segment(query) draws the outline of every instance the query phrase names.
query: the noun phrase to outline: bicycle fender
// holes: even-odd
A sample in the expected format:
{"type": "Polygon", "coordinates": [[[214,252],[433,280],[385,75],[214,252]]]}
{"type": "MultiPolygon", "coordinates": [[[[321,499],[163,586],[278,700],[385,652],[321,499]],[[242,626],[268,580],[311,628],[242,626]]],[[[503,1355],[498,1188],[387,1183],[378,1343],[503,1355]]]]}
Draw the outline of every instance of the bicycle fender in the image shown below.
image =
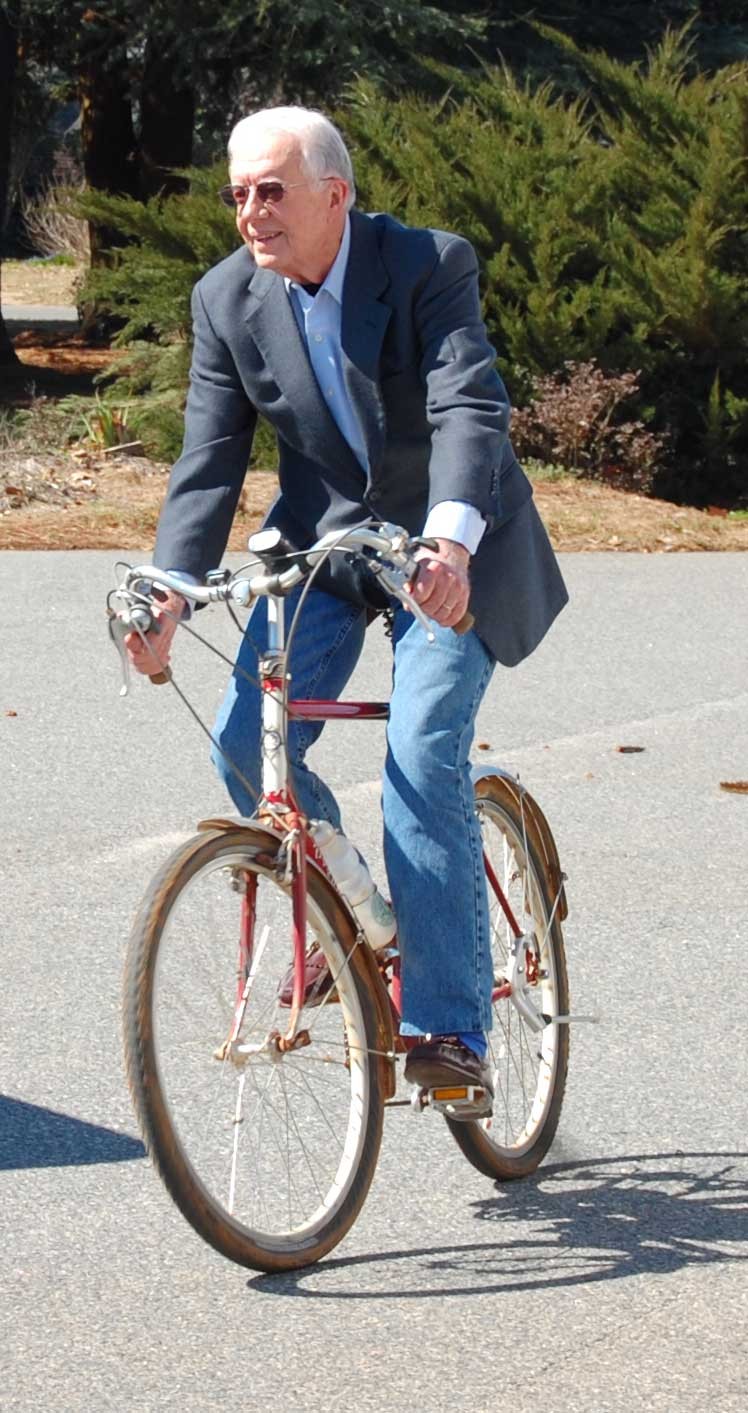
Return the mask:
{"type": "Polygon", "coordinates": [[[471,776],[475,791],[478,796],[490,793],[492,788],[506,795],[522,808],[528,835],[544,868],[551,898],[558,896],[558,915],[561,922],[568,916],[568,905],[564,885],[565,875],[562,871],[556,844],[548,822],[540,806],[523,784],[509,772],[499,767],[477,765],[472,768],[471,776]]]}

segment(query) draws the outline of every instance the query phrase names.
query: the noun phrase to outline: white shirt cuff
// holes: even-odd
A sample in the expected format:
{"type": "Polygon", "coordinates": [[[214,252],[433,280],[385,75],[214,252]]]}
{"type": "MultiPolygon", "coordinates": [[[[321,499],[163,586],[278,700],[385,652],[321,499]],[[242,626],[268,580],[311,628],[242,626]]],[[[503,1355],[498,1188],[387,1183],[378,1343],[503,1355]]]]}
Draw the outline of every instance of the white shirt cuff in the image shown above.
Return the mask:
{"type": "Polygon", "coordinates": [[[486,523],[482,515],[473,505],[460,501],[445,500],[434,506],[429,513],[423,531],[424,537],[443,538],[452,540],[464,546],[471,555],[475,554],[486,528],[486,523]]]}

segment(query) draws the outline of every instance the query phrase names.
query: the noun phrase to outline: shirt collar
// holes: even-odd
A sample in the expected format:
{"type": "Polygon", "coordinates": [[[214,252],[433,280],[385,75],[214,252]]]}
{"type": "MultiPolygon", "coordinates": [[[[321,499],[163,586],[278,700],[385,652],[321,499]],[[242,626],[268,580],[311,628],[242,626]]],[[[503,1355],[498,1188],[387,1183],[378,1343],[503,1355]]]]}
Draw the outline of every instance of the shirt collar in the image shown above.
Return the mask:
{"type": "MultiPolygon", "coordinates": [[[[319,289],[318,294],[326,291],[342,306],[343,287],[349,256],[351,240],[350,216],[347,216],[340,246],[334,262],[319,289]]],[[[292,289],[308,301],[310,297],[300,284],[284,276],[284,282],[289,293],[292,289]]]]}

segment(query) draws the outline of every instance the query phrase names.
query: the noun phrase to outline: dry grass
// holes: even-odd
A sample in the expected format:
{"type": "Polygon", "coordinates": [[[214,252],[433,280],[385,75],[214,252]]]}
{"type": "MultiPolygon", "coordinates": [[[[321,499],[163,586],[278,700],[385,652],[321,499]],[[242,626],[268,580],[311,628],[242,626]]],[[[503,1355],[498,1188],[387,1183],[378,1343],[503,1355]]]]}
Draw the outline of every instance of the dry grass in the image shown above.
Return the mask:
{"type": "MultiPolygon", "coordinates": [[[[92,392],[92,378],[112,357],[110,350],[88,348],[80,338],[63,339],[25,334],[15,341],[24,366],[10,401],[11,412],[4,442],[0,425],[0,549],[65,549],[130,548],[147,552],[152,548],[158,512],[165,490],[168,468],[119,453],[109,455],[79,446],[63,448],[70,430],[56,402],[65,392],[92,392]],[[11,422],[17,409],[29,410],[21,436],[11,422]]],[[[696,550],[748,550],[748,520],[730,519],[724,511],[704,512],[571,477],[535,481],[535,498],[555,548],[562,551],[673,552],[696,550]]],[[[258,525],[277,487],[274,473],[252,472],[247,478],[229,548],[244,550],[248,534],[258,525]]],[[[43,278],[69,278],[77,273],[69,267],[33,266],[43,278]]],[[[3,267],[4,297],[10,298],[3,267]]]]}
{"type": "MultiPolygon", "coordinates": [[[[0,512],[0,549],[23,550],[125,548],[147,552],[152,550],[159,508],[165,491],[168,467],[156,466],[143,459],[87,453],[67,460],[72,464],[64,497],[60,464],[65,459],[57,457],[45,481],[37,471],[35,492],[30,486],[26,502],[0,512]]],[[[258,527],[275,490],[276,476],[270,473],[252,473],[247,479],[232,533],[230,548],[245,549],[248,535],[258,527]]],[[[7,502],[8,476],[0,455],[0,508],[3,503],[4,482],[7,502]]],[[[14,480],[21,481],[18,464],[14,480]]]]}
{"type": "MultiPolygon", "coordinates": [[[[126,548],[148,552],[152,548],[158,512],[165,490],[168,468],[139,459],[86,452],[74,456],[28,457],[10,467],[0,455],[0,503],[9,507],[0,514],[0,549],[67,549],[126,548]],[[8,490],[26,474],[31,477],[27,492],[18,486],[14,506],[8,506],[8,490]]],[[[555,548],[562,551],[671,552],[695,550],[748,550],[748,522],[715,515],[569,478],[535,483],[536,500],[555,548]]],[[[249,533],[258,526],[277,486],[275,473],[253,472],[247,477],[229,547],[242,551],[249,533]]]]}
{"type": "Polygon", "coordinates": [[[1,275],[3,304],[37,304],[59,306],[72,306],[76,305],[77,291],[84,273],[82,265],[60,265],[34,260],[19,261],[3,261],[1,275]]]}
{"type": "Polygon", "coordinates": [[[564,551],[663,552],[748,550],[748,521],[730,518],[724,510],[703,511],[611,488],[602,484],[570,478],[535,483],[535,499],[555,548],[564,551]]]}

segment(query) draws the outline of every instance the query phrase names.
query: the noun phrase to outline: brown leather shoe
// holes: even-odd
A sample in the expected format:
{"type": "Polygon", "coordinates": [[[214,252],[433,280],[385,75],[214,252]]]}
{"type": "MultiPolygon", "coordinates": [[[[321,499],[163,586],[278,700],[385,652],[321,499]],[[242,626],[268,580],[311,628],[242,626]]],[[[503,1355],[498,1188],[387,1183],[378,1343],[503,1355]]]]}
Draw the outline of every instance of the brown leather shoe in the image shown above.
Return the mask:
{"type": "MultiPolygon", "coordinates": [[[[324,954],[320,947],[315,943],[308,949],[305,960],[303,1005],[309,1007],[319,1006],[333,986],[333,978],[324,954]]],[[[293,1000],[294,966],[292,963],[280,984],[278,995],[280,1006],[290,1008],[293,1000]]],[[[337,999],[333,994],[330,999],[337,999]]]]}
{"type": "Polygon", "coordinates": [[[471,1100],[449,1102],[450,1117],[470,1120],[490,1116],[494,1094],[493,1076],[489,1064],[453,1035],[434,1037],[415,1046],[407,1052],[404,1071],[405,1080],[431,1092],[436,1091],[434,1099],[438,1101],[439,1090],[449,1090],[463,1086],[478,1091],[471,1100]]]}

